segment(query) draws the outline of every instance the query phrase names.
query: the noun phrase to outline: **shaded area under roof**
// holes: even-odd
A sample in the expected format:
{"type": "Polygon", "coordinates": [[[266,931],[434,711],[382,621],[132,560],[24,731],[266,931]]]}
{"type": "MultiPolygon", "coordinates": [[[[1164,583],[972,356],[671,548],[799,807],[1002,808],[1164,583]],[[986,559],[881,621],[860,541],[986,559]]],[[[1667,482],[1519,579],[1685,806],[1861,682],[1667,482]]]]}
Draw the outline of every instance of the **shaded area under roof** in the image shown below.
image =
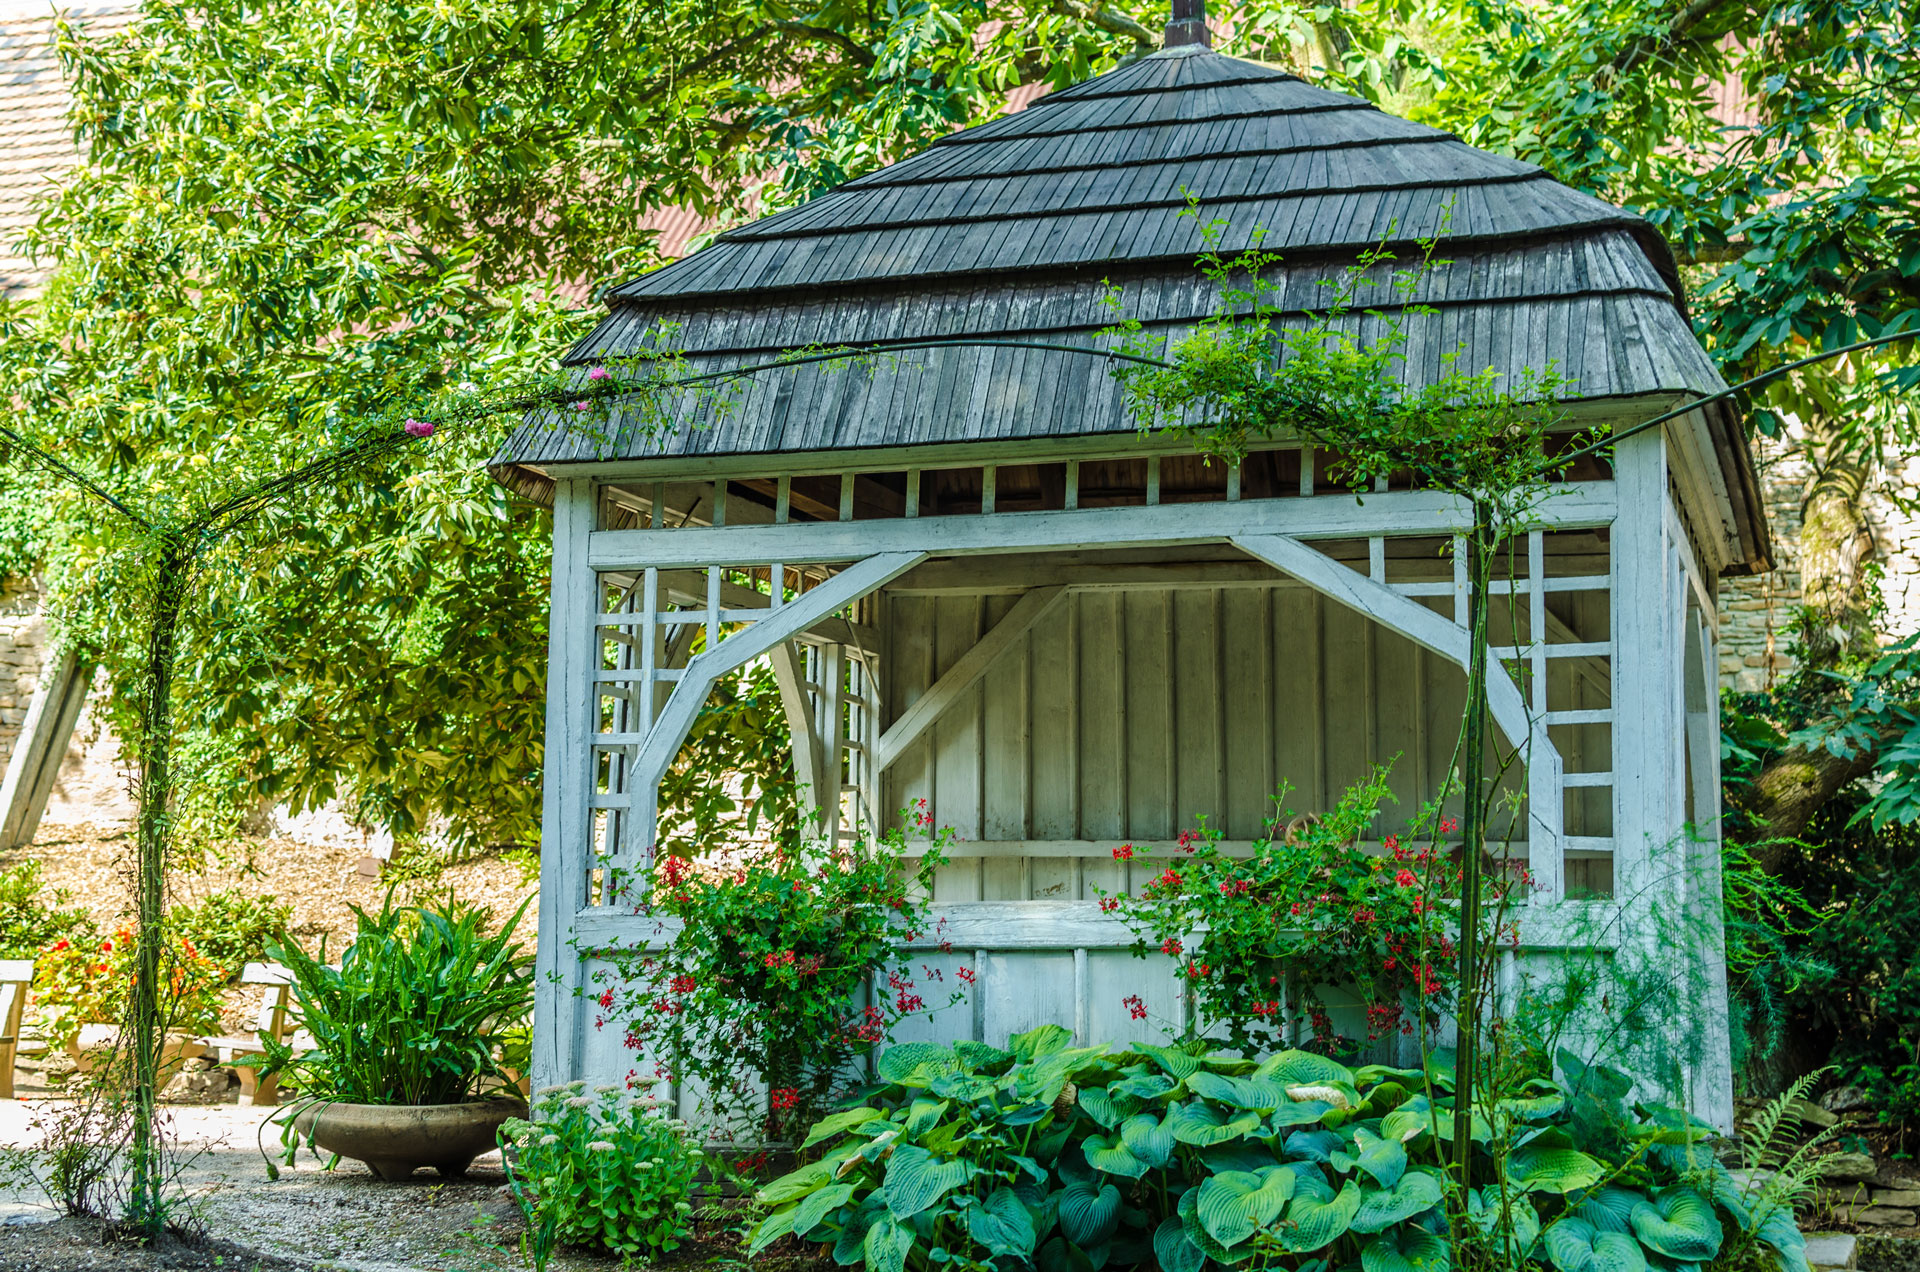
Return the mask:
{"type": "MultiPolygon", "coordinates": [[[[1386,242],[1410,265],[1423,238],[1440,237],[1443,258],[1411,299],[1436,312],[1411,319],[1402,382],[1415,387],[1460,369],[1494,368],[1510,386],[1551,367],[1568,382],[1559,397],[1616,405],[1622,421],[1725,386],[1688,326],[1671,253],[1641,217],[1560,185],[1540,171],[1268,67],[1189,46],[1154,54],[968,131],[793,209],[729,231],[704,250],[609,291],[609,316],[564,359],[574,368],[659,347],[681,350],[695,371],[762,362],[794,348],[968,337],[1091,345],[1120,314],[1139,319],[1152,337],[1173,342],[1216,309],[1218,293],[1193,265],[1213,221],[1225,252],[1258,242],[1284,258],[1269,274],[1290,323],[1304,324],[1360,252],[1386,242]]],[[[551,412],[529,416],[496,457],[496,473],[531,494],[543,494],[542,465],[612,459],[781,453],[958,442],[1135,434],[1138,429],[1103,358],[1022,349],[965,347],[914,351],[862,368],[818,364],[759,373],[716,401],[688,393],[667,432],[649,432],[632,413],[587,433],[551,412]]],[[[1749,453],[1730,409],[1708,413],[1731,504],[1726,534],[1738,560],[1760,566],[1768,554],[1764,517],[1749,453]]],[[[1387,264],[1371,271],[1356,303],[1386,310],[1398,305],[1387,264]]],[[[1357,312],[1346,320],[1364,339],[1381,324],[1357,312]]]]}

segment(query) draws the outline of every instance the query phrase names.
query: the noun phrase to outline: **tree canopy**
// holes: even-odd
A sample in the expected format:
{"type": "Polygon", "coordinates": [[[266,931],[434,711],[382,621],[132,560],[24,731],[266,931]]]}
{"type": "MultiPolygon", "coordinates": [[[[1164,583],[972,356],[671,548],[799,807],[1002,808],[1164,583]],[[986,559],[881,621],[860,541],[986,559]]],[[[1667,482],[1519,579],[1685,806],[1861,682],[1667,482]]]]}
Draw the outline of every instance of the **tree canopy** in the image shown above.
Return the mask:
{"type": "MultiPolygon", "coordinates": [[[[48,202],[34,244],[56,273],[42,297],[0,310],[0,367],[24,428],[109,485],[186,512],[221,490],[315,454],[362,415],[452,384],[499,384],[546,365],[593,321],[595,287],[659,263],[655,213],[684,207],[715,226],[799,201],[1006,108],[1011,89],[1076,82],[1154,46],[1167,15],[1160,5],[1054,0],[899,5],[473,0],[405,7],[342,0],[150,0],[129,28],[92,39],[80,25],[63,33],[85,162],[48,202]]],[[[1915,209],[1916,6],[1900,0],[1697,0],[1682,7],[1645,0],[1393,0],[1336,7],[1257,0],[1214,15],[1224,51],[1292,65],[1311,78],[1543,166],[1566,183],[1646,212],[1680,252],[1702,337],[1733,380],[1808,351],[1920,324],[1920,221],[1915,209]]],[[[454,435],[385,480],[345,485],[267,515],[201,572],[179,693],[191,752],[227,789],[304,805],[340,795],[366,820],[409,834],[438,819],[463,843],[537,840],[547,555],[544,514],[495,488],[483,471],[488,439],[454,435]]],[[[122,676],[139,547],[75,496],[15,473],[0,506],[0,544],[13,568],[40,563],[68,628],[122,676]]],[[[1767,431],[1789,413],[1804,421],[1843,536],[1876,455],[1912,442],[1898,347],[1877,360],[1854,358],[1776,387],[1753,417],[1767,431]]],[[[1856,622],[1865,583],[1810,546],[1813,641],[1856,622]]]]}

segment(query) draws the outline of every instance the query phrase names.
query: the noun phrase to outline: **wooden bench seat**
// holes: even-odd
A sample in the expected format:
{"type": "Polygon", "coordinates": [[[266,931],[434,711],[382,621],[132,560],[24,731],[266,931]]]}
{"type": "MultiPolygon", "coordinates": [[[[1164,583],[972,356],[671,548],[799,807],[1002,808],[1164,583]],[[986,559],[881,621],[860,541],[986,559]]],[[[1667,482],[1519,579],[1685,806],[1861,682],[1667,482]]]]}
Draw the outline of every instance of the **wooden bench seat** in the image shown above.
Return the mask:
{"type": "MultiPolygon", "coordinates": [[[[199,1040],[205,1056],[224,1066],[236,1066],[241,1082],[240,1103],[271,1108],[278,1103],[278,1075],[262,1077],[257,1068],[236,1064],[240,1060],[265,1054],[259,1035],[209,1035],[199,1040]]],[[[263,986],[262,1002],[255,1016],[257,1032],[290,1044],[296,1042],[288,1011],[292,980],[292,973],[279,963],[249,962],[243,968],[239,981],[244,986],[263,986]]]]}

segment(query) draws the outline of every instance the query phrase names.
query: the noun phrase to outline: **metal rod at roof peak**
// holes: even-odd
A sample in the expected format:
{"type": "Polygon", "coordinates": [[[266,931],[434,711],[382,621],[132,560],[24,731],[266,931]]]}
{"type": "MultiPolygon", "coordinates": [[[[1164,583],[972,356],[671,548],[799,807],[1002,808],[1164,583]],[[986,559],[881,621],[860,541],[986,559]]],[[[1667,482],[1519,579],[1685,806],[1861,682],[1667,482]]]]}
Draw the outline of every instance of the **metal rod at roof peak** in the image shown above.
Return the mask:
{"type": "Polygon", "coordinates": [[[1169,48],[1191,45],[1212,47],[1204,0],[1172,0],[1171,20],[1165,30],[1162,47],[1169,48]]]}

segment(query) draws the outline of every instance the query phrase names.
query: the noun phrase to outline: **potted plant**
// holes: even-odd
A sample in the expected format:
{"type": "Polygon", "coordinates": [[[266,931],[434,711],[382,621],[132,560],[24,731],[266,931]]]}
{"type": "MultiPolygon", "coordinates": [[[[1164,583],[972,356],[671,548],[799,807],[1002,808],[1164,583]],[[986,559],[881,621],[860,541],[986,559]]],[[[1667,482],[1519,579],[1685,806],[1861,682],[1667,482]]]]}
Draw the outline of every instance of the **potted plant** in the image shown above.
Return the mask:
{"type": "MultiPolygon", "coordinates": [[[[129,993],[137,977],[135,933],[124,924],[104,939],[77,930],[43,949],[36,963],[35,1001],[44,1033],[68,1052],[81,1074],[104,1072],[115,1052],[128,1008],[129,993]]],[[[200,1047],[199,1037],[219,1025],[224,970],[201,952],[189,938],[169,936],[161,949],[163,988],[161,1008],[166,1027],[159,1079],[164,1085],[200,1047]]]]}
{"type": "Polygon", "coordinates": [[[288,1163],[301,1141],[335,1156],[360,1160],[380,1179],[403,1179],[425,1165],[448,1177],[462,1174],[474,1158],[493,1147],[498,1126],[527,1112],[501,1065],[502,1046],[529,1016],[532,994],[531,958],[512,936],[527,906],[523,903],[497,933],[487,934],[488,910],[454,902],[395,907],[391,893],[378,914],[355,907],[357,930],[336,968],[327,964],[325,946],[314,956],[289,941],[268,949],[293,974],[289,1008],[297,1029],[292,1046],[264,1035],[259,1068],[298,1088],[301,1097],[272,1119],[281,1125],[288,1163]]]}

